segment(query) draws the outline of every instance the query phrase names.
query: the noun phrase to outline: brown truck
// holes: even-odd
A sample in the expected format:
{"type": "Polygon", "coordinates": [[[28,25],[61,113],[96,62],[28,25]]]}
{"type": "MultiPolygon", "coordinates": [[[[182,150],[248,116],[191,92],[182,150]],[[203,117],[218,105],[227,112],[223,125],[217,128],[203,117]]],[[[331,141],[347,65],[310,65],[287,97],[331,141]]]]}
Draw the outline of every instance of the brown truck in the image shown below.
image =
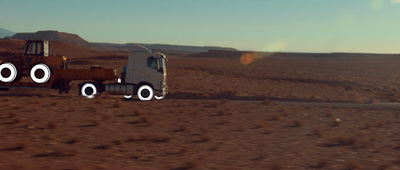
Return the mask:
{"type": "Polygon", "coordinates": [[[50,55],[50,43],[45,40],[27,40],[25,50],[22,55],[11,55],[3,57],[0,56],[0,89],[7,90],[10,88],[47,88],[58,89],[60,93],[64,92],[68,93],[71,81],[78,80],[86,80],[86,82],[79,84],[80,94],[89,98],[93,98],[94,96],[106,91],[115,95],[123,95],[127,98],[137,95],[140,100],[150,100],[154,97],[161,100],[167,93],[166,76],[166,69],[165,64],[166,58],[164,54],[152,52],[147,48],[140,46],[133,46],[127,65],[121,75],[122,80],[118,78],[118,82],[104,84],[105,81],[110,80],[116,81],[118,77],[115,69],[95,67],[88,69],[69,69],[68,64],[67,57],[50,55]]]}
{"type": "Polygon", "coordinates": [[[59,93],[66,92],[70,89],[70,82],[74,80],[92,80],[101,82],[107,80],[116,80],[116,74],[115,70],[106,68],[78,69],[68,69],[67,57],[51,55],[50,52],[50,43],[45,40],[27,40],[24,53],[21,55],[15,55],[0,57],[0,87],[4,89],[19,87],[40,88],[46,88],[59,89],[59,93]],[[21,81],[26,80],[28,81],[21,81]]]}

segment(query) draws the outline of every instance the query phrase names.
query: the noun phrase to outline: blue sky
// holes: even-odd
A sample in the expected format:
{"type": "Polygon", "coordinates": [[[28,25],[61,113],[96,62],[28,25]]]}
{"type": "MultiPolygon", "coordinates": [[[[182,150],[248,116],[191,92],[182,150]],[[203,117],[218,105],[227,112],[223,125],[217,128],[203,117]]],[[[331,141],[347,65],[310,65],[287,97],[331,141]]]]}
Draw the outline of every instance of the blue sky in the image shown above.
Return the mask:
{"type": "Polygon", "coordinates": [[[0,0],[0,27],[16,32],[35,32],[39,30],[55,30],[77,34],[91,42],[130,43],[128,42],[210,46],[219,46],[232,47],[242,50],[275,51],[320,52],[358,52],[381,53],[400,53],[400,0],[337,0],[333,1],[323,0],[166,0],[0,0]]]}

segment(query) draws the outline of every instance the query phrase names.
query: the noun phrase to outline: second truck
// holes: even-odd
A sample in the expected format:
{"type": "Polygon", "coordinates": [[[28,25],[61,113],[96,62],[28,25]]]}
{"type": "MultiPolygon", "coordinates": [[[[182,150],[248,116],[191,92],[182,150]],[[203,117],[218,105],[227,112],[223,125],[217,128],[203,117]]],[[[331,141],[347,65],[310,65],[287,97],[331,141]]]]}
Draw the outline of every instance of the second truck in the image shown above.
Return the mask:
{"type": "Polygon", "coordinates": [[[136,96],[141,100],[148,101],[154,98],[162,100],[168,92],[168,87],[166,83],[166,57],[163,53],[154,52],[142,46],[132,45],[127,63],[124,67],[120,76],[118,77],[116,69],[93,67],[89,69],[69,69],[67,57],[51,55],[50,42],[45,40],[26,40],[25,53],[18,55],[0,56],[0,89],[19,88],[45,88],[58,89],[60,93],[69,91],[71,82],[77,80],[83,80],[84,82],[78,85],[80,95],[91,98],[104,92],[108,92],[112,95],[122,95],[126,98],[131,98],[136,96]]]}

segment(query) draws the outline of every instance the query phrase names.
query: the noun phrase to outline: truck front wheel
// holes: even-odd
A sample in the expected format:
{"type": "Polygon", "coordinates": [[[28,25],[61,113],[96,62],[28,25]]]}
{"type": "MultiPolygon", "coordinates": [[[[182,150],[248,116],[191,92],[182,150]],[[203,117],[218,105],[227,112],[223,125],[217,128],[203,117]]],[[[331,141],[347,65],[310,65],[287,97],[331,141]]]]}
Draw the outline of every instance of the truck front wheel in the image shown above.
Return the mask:
{"type": "Polygon", "coordinates": [[[146,101],[148,101],[152,99],[154,94],[153,91],[153,89],[148,85],[143,85],[138,89],[137,93],[139,100],[146,101]]]}
{"type": "Polygon", "coordinates": [[[89,98],[94,98],[97,93],[97,89],[95,85],[92,83],[86,83],[82,86],[81,91],[81,95],[86,97],[89,98]]]}

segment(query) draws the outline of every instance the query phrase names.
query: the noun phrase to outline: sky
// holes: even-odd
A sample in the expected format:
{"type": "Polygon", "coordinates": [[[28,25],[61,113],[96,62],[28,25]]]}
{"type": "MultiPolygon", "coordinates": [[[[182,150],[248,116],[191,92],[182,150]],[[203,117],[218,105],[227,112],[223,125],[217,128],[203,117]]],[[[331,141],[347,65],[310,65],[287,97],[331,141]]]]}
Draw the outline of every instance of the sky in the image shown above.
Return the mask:
{"type": "Polygon", "coordinates": [[[268,51],[313,52],[352,52],[375,53],[400,53],[400,0],[0,0],[0,27],[15,32],[35,32],[41,30],[56,30],[69,33],[77,34],[88,41],[93,42],[128,43],[149,43],[206,46],[216,46],[231,47],[241,50],[268,51]]]}

